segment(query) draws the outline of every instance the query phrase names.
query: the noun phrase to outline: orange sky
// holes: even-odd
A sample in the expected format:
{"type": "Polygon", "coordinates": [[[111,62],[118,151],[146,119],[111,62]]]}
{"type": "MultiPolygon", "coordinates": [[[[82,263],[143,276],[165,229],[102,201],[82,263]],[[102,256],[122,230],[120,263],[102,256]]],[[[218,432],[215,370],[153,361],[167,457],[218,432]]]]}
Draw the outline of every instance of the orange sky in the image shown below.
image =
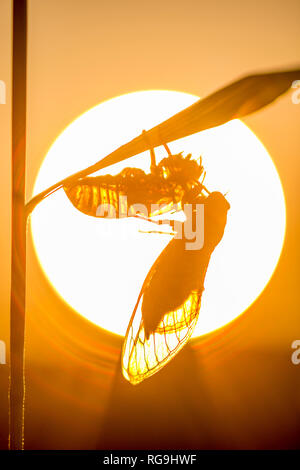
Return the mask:
{"type": "MultiPolygon", "coordinates": [[[[27,197],[30,196],[36,174],[43,158],[53,141],[72,120],[91,107],[109,98],[133,91],[151,89],[165,89],[182,91],[203,96],[246,73],[275,68],[289,68],[299,63],[299,28],[300,4],[298,0],[236,1],[223,2],[214,0],[208,2],[164,0],[123,2],[119,1],[75,0],[29,0],[27,197]]],[[[287,203],[287,234],[282,256],[275,274],[265,291],[241,320],[234,338],[238,337],[236,351],[247,348],[258,351],[280,350],[287,362],[278,373],[285,374],[285,367],[290,368],[289,359],[292,340],[300,338],[298,270],[300,229],[299,178],[300,139],[299,135],[300,107],[292,103],[291,95],[287,95],[276,103],[245,120],[272,155],[282,181],[287,203]]],[[[62,382],[70,395],[76,367],[83,371],[87,362],[90,372],[84,391],[78,389],[72,399],[77,406],[83,395],[88,398],[90,410],[96,408],[100,395],[104,405],[118,355],[120,341],[85,321],[64,304],[49,285],[40,269],[29,237],[28,244],[27,351],[27,362],[39,370],[51,370],[52,380],[58,380],[53,371],[72,360],[73,372],[62,382]],[[97,396],[92,392],[97,383],[97,396]]],[[[10,160],[11,0],[0,0],[0,79],[7,83],[7,105],[0,105],[0,170],[2,177],[0,196],[1,233],[0,238],[1,274],[0,293],[0,340],[9,341],[10,228],[10,160]]],[[[291,369],[292,385],[299,383],[300,368],[291,369]]],[[[30,372],[35,388],[39,379],[43,391],[43,379],[30,372]]],[[[35,412],[43,415],[42,404],[38,404],[35,412]]]]}

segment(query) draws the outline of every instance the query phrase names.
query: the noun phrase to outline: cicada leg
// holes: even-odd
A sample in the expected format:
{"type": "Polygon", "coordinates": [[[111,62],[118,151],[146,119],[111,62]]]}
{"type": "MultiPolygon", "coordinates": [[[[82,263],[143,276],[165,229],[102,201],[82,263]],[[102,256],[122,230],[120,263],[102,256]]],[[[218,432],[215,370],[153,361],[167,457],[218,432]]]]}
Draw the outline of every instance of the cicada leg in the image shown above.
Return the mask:
{"type": "Polygon", "coordinates": [[[157,224],[161,224],[159,223],[161,222],[153,220],[149,217],[141,215],[142,214],[136,213],[138,214],[129,215],[129,217],[134,217],[140,220],[142,220],[150,222],[157,224]]]}
{"type": "Polygon", "coordinates": [[[175,232],[171,231],[173,232],[154,231],[156,230],[148,231],[139,230],[139,233],[152,234],[161,234],[173,236],[175,235],[175,232]]]}
{"type": "Polygon", "coordinates": [[[140,220],[147,221],[153,223],[157,225],[167,225],[171,227],[173,231],[169,232],[157,231],[156,230],[146,231],[139,230],[140,233],[152,233],[163,234],[172,235],[172,236],[176,235],[174,224],[176,222],[173,220],[154,220],[148,217],[142,216],[140,214],[136,214],[131,217],[134,217],[140,220]]]}
{"type": "Polygon", "coordinates": [[[150,170],[151,168],[151,173],[156,174],[157,170],[156,158],[155,155],[154,149],[155,148],[151,147],[147,134],[145,130],[144,131],[143,129],[142,134],[145,139],[147,143],[150,147],[150,153],[151,163],[150,170]]]}
{"type": "Polygon", "coordinates": [[[168,155],[169,156],[173,155],[172,154],[167,144],[163,144],[166,151],[167,151],[168,155]]]}
{"type": "Polygon", "coordinates": [[[156,174],[157,170],[156,160],[155,155],[154,149],[152,148],[150,149],[151,165],[150,167],[151,173],[156,174]]]}

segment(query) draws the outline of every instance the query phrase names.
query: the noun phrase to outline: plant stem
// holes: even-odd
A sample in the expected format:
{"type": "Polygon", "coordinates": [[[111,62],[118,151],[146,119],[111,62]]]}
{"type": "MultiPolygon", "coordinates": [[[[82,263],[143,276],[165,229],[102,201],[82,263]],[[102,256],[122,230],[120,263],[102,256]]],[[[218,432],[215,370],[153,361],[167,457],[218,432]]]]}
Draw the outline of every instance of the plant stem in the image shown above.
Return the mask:
{"type": "Polygon", "coordinates": [[[12,83],[12,205],[11,286],[10,327],[10,355],[9,414],[9,449],[14,450],[24,449],[24,402],[25,392],[24,369],[25,306],[26,276],[26,230],[25,207],[25,170],[26,148],[26,64],[27,42],[27,0],[13,0],[13,60],[12,83]]]}

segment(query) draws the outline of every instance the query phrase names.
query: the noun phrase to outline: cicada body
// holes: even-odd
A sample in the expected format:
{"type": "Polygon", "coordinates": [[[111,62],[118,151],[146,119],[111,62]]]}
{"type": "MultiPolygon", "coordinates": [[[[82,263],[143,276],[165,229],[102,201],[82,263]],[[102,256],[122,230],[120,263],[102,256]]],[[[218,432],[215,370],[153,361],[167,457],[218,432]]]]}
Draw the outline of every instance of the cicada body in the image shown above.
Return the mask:
{"type": "Polygon", "coordinates": [[[191,154],[185,158],[180,154],[170,155],[162,160],[157,166],[151,167],[151,173],[147,174],[142,170],[137,168],[126,168],[116,175],[105,175],[83,178],[68,186],[64,187],[65,192],[74,207],[87,215],[103,218],[118,218],[134,216],[138,213],[148,217],[171,210],[175,205],[181,207],[187,193],[194,189],[199,193],[199,179],[203,171],[202,165],[191,159],[191,154]]]}
{"type": "Polygon", "coordinates": [[[190,338],[197,323],[206,273],[210,258],[214,249],[221,240],[225,229],[229,205],[222,193],[214,192],[205,198],[201,197],[196,200],[196,209],[191,213],[195,214],[199,203],[204,205],[204,243],[200,249],[190,250],[186,249],[189,238],[186,234],[180,238],[174,237],[154,263],[145,280],[140,293],[127,330],[122,353],[122,369],[124,377],[133,384],[138,384],[158,371],[178,353],[190,338]]]}

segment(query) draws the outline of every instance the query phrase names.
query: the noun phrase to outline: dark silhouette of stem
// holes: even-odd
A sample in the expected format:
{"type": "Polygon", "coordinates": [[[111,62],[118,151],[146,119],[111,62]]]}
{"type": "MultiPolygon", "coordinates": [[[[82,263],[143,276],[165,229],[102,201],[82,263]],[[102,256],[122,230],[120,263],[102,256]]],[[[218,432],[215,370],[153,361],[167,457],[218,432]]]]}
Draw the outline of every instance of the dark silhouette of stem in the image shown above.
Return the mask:
{"type": "Polygon", "coordinates": [[[14,450],[23,449],[24,407],[25,386],[24,379],[24,347],[25,313],[26,262],[26,230],[25,207],[25,169],[26,147],[26,60],[27,38],[27,0],[13,0],[13,67],[12,90],[12,230],[11,275],[11,308],[10,339],[10,363],[9,418],[9,449],[14,450]]]}

